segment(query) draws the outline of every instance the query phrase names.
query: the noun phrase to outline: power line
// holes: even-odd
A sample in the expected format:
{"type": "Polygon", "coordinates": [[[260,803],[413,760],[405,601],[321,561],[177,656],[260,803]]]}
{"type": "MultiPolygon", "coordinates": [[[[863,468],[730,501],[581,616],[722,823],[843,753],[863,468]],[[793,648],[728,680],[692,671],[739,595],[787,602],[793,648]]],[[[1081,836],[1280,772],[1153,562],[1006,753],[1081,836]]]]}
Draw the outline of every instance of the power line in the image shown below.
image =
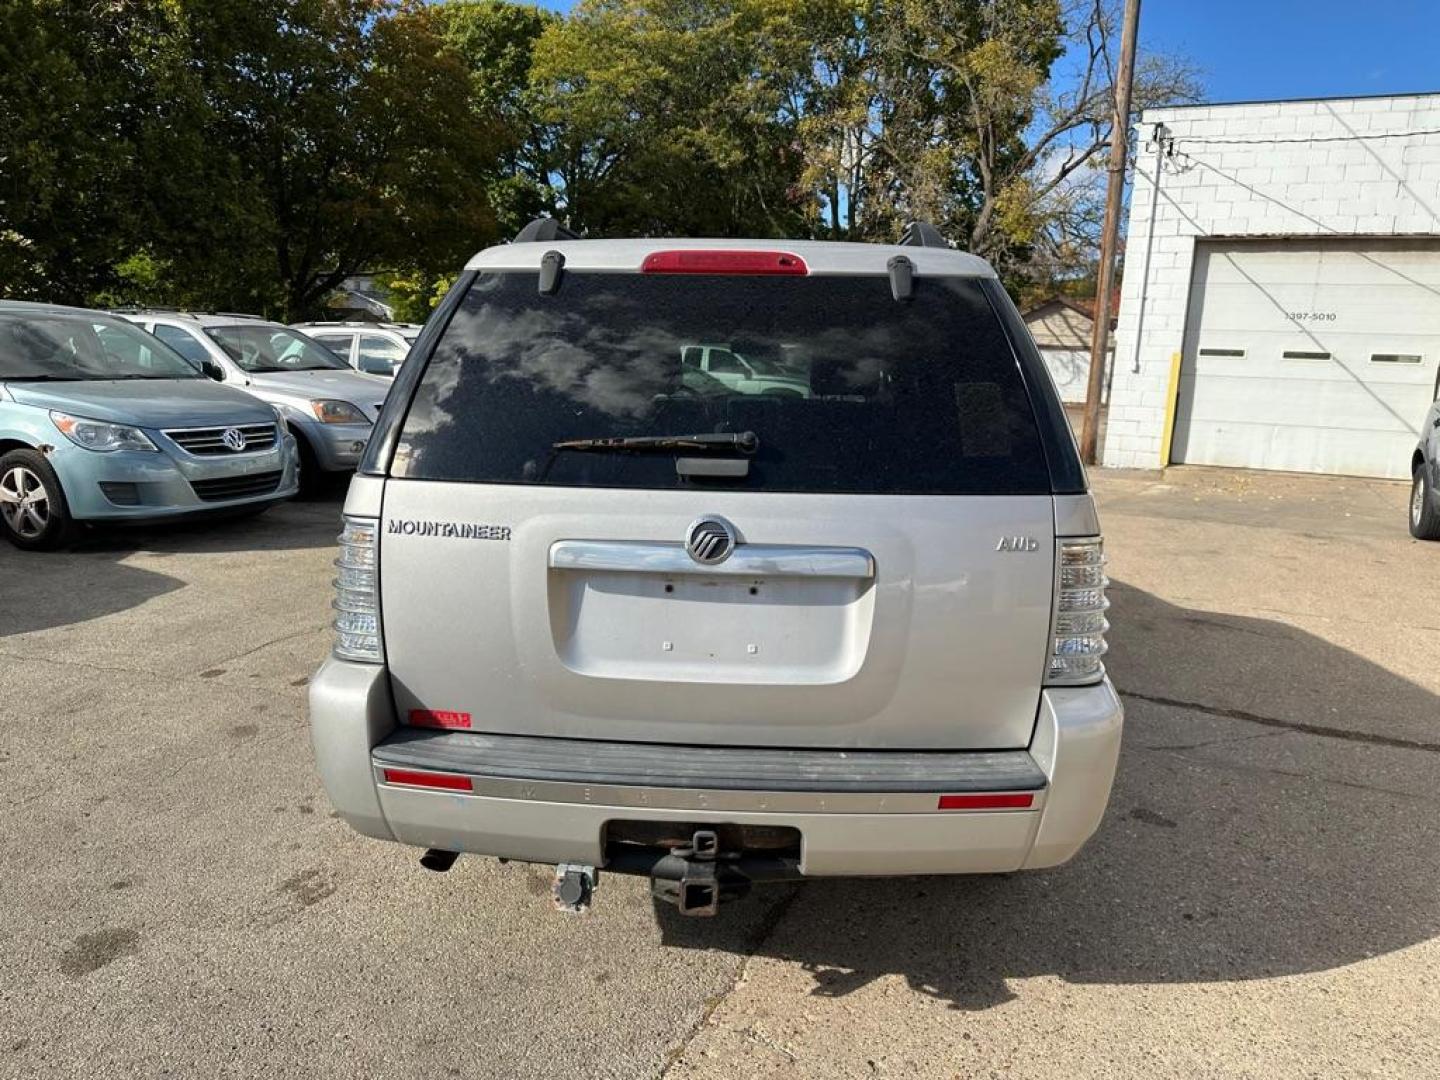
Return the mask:
{"type": "Polygon", "coordinates": [[[1383,132],[1337,136],[1282,138],[1230,138],[1196,137],[1178,135],[1174,137],[1176,143],[1185,142],[1199,144],[1252,145],[1261,144],[1267,145],[1315,143],[1347,142],[1394,138],[1405,138],[1432,135],[1440,135],[1440,128],[1407,131],[1383,132]]]}

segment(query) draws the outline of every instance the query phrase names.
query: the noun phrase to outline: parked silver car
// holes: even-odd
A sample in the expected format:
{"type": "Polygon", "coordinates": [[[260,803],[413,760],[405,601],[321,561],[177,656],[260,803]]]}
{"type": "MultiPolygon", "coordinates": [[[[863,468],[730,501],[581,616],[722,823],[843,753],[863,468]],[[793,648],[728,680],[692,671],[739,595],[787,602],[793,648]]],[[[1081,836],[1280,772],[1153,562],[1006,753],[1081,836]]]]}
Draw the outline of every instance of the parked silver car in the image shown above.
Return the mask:
{"type": "Polygon", "coordinates": [[[202,365],[212,378],[248,392],[279,409],[298,444],[303,474],[351,470],[358,464],[392,381],[354,371],[333,353],[283,324],[248,316],[150,310],[116,312],[142,327],[195,363],[202,365]]]}
{"type": "Polygon", "coordinates": [[[337,812],[362,834],[428,849],[424,864],[444,870],[461,852],[556,864],[555,903],[583,910],[602,868],[650,875],[655,899],[703,916],[758,882],[805,876],[995,873],[1067,861],[1097,828],[1111,791],[1123,709],[1105,674],[1105,560],[1095,506],[1057,394],[1015,308],[985,261],[938,245],[931,228],[912,228],[904,245],[672,240],[579,241],[542,222],[520,242],[480,252],[430,322],[400,376],[346,502],[337,581],[337,645],[310,684],[310,718],[320,773],[337,812]],[[804,394],[780,396],[686,385],[685,343],[742,339],[783,344],[806,364],[804,394]]]}
{"type": "Polygon", "coordinates": [[[357,371],[393,379],[423,327],[418,324],[346,322],[310,322],[293,324],[293,328],[299,330],[328,348],[357,371]]]}
{"type": "Polygon", "coordinates": [[[0,302],[0,530],[13,545],[41,551],[63,545],[75,523],[147,521],[226,512],[259,511],[296,493],[298,472],[295,446],[274,410],[251,396],[210,382],[195,366],[131,324],[101,312],[52,305],[0,302]]]}

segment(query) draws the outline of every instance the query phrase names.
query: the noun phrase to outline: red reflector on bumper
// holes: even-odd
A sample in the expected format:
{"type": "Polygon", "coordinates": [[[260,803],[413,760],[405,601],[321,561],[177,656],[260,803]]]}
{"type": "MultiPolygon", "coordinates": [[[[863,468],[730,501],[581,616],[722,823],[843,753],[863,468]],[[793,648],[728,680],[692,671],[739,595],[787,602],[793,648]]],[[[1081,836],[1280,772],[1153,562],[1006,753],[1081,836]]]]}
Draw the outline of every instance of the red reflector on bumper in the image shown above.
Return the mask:
{"type": "Polygon", "coordinates": [[[1033,805],[1034,793],[994,793],[992,794],[970,794],[944,795],[939,797],[938,809],[943,810],[1019,809],[1028,808],[1033,805]]]}
{"type": "Polygon", "coordinates": [[[808,267],[800,257],[786,252],[686,249],[654,252],[644,258],[641,271],[647,273],[758,275],[787,275],[802,276],[808,274],[808,267]]]}
{"type": "Polygon", "coordinates": [[[469,777],[456,775],[433,773],[415,770],[392,768],[385,768],[382,773],[386,783],[451,790],[472,791],[472,784],[469,777]]]}
{"type": "Polygon", "coordinates": [[[412,709],[409,713],[409,725],[449,729],[471,729],[471,715],[467,712],[436,710],[412,709]]]}

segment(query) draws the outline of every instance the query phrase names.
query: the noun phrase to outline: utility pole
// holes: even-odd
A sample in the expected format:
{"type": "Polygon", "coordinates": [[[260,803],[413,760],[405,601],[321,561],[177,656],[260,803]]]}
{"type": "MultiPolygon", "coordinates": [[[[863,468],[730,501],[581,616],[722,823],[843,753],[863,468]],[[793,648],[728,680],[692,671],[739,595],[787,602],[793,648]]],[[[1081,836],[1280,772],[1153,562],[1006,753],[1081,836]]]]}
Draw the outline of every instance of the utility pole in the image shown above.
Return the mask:
{"type": "Polygon", "coordinates": [[[1140,0],[1126,0],[1119,65],[1116,75],[1111,143],[1107,182],[1107,194],[1097,277],[1097,291],[1089,373],[1080,444],[1082,458],[1088,465],[1096,462],[1101,399],[1104,386],[1112,292],[1114,287],[1114,262],[1125,177],[1131,92],[1140,6],[1140,0]]]}

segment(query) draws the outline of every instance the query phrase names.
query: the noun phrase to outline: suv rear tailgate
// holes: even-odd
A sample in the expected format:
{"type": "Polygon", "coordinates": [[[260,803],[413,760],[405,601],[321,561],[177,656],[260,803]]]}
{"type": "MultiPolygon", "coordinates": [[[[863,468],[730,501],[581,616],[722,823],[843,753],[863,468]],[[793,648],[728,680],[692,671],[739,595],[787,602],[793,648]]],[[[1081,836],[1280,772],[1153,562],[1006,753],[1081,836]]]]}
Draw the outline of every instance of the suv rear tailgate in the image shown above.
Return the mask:
{"type": "Polygon", "coordinates": [[[402,719],[415,709],[467,714],[471,730],[504,734],[680,744],[897,749],[1006,749],[1026,746],[1033,727],[1049,641],[1054,563],[1052,498],[1048,495],[916,496],[568,488],[390,479],[386,486],[381,534],[382,610],[394,694],[402,719]],[[629,567],[554,565],[556,545],[568,541],[620,541],[643,551],[679,550],[688,525],[701,515],[720,515],[735,525],[742,543],[811,552],[847,548],[869,553],[868,572],[852,562],[832,576],[789,571],[733,574],[671,558],[629,567]]]}

